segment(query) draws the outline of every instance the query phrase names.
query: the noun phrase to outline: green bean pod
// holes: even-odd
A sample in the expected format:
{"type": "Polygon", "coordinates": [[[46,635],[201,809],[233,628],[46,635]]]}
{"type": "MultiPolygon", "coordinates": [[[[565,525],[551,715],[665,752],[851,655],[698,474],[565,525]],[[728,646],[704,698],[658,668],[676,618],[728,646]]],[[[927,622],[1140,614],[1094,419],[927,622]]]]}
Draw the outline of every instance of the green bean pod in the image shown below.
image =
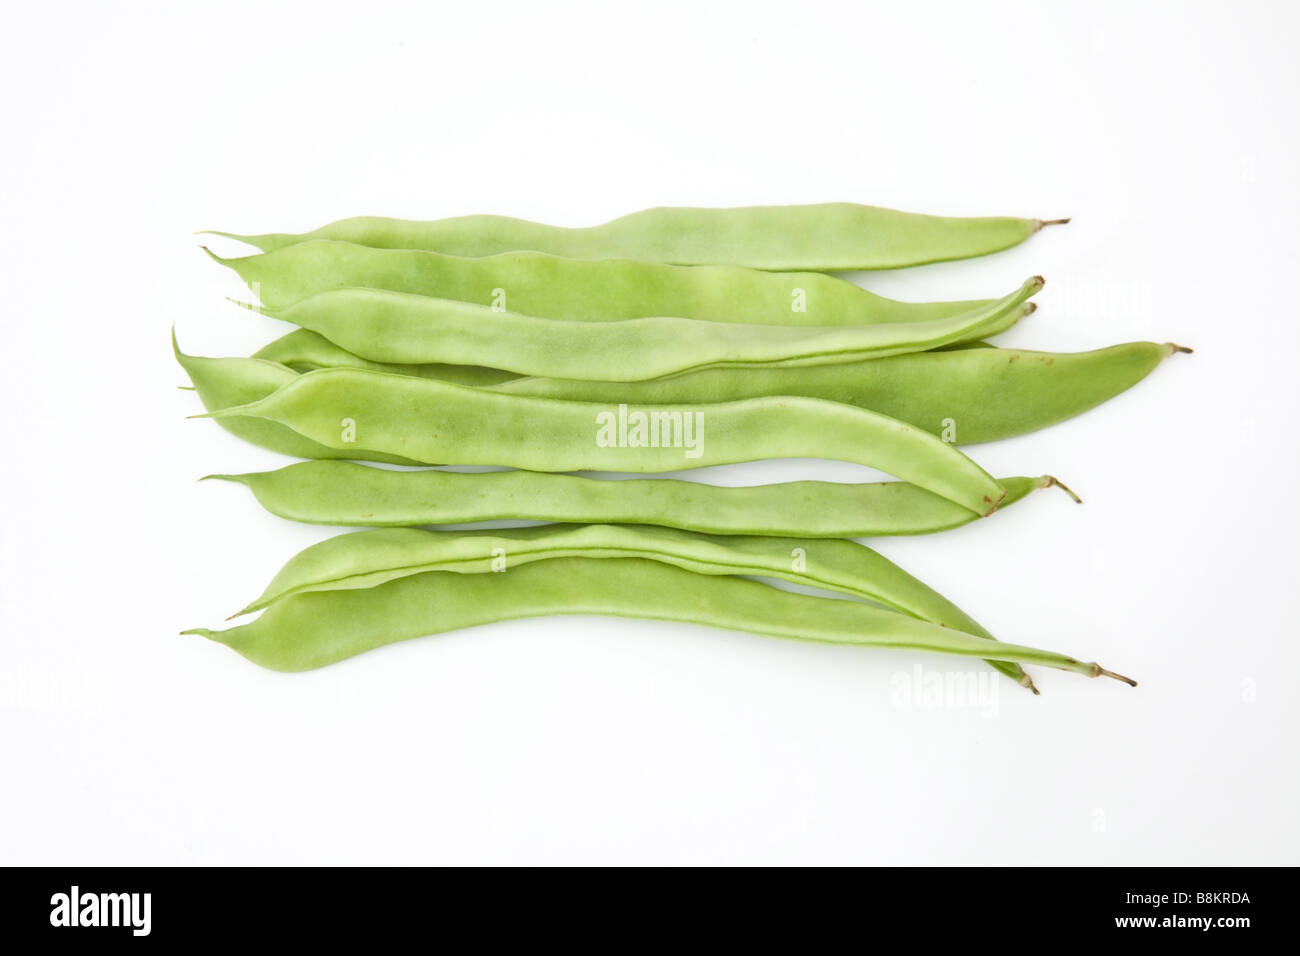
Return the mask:
{"type": "Polygon", "coordinates": [[[850,540],[741,535],[706,535],[655,526],[592,524],[551,524],[514,528],[462,531],[441,531],[413,528],[391,528],[339,534],[306,548],[287,562],[259,597],[234,616],[252,613],[294,594],[320,590],[364,589],[425,571],[454,571],[460,573],[500,573],[526,563],[563,557],[638,558],[657,560],[703,574],[771,576],[802,585],[849,594],[916,617],[989,639],[991,635],[955,605],[874,550],[850,540]]]}
{"type": "MultiPolygon", "coordinates": [[[[601,479],[523,471],[468,473],[435,469],[393,470],[336,461],[307,461],[264,472],[206,477],[245,484],[264,508],[277,516],[305,523],[359,527],[391,527],[470,524],[498,520],[530,520],[575,523],[652,525],[719,535],[770,535],[806,538],[899,536],[935,533],[976,521],[975,512],[906,482],[845,483],[805,481],[727,488],[679,479],[601,479]]],[[[999,478],[1006,493],[1002,508],[1015,503],[1036,489],[1062,485],[1051,476],[999,478]]]]}
{"type": "Polygon", "coordinates": [[[479,387],[493,386],[519,377],[516,373],[472,365],[382,363],[368,360],[344,349],[317,333],[300,327],[273,341],[257,351],[252,357],[277,363],[298,372],[334,367],[349,367],[427,377],[456,384],[479,387]]]}
{"type": "Polygon", "coordinates": [[[992,304],[949,318],[916,322],[817,328],[723,323],[667,316],[636,318],[600,324],[495,311],[488,306],[377,289],[342,289],[319,293],[284,309],[251,309],[317,332],[352,353],[379,363],[484,365],[522,374],[588,380],[638,381],[710,366],[801,366],[886,357],[994,335],[1015,323],[1025,312],[1024,302],[1043,287],[1042,277],[1032,277],[1015,292],[992,304]]]}
{"type": "Polygon", "coordinates": [[[269,251],[314,239],[340,240],[380,248],[418,249],[471,258],[523,250],[581,259],[621,258],[691,265],[735,265],[775,271],[818,271],[891,269],[985,255],[1015,246],[1048,224],[1065,221],[999,217],[938,217],[850,203],[827,204],[722,208],[659,207],[637,212],[591,228],[564,228],[500,216],[474,215],[425,222],[368,216],[343,219],[303,234],[276,233],[255,235],[215,232],[269,251]]]}
{"type": "Polygon", "coordinates": [[[921,303],[901,302],[879,296],[844,279],[815,272],[776,273],[733,266],[684,266],[630,259],[576,259],[531,252],[509,252],[473,258],[409,249],[384,249],[330,240],[310,240],[248,257],[224,258],[204,249],[215,261],[234,270],[267,308],[284,308],[317,293],[342,288],[375,288],[496,307],[523,314],[590,322],[664,315],[721,322],[810,326],[858,325],[946,318],[989,304],[990,300],[921,303]]]}
{"type": "MultiPolygon", "coordinates": [[[[823,643],[917,649],[981,658],[991,653],[989,640],[862,603],[797,594],[738,577],[700,575],[661,562],[641,559],[602,559],[569,557],[528,564],[504,574],[464,574],[436,571],[403,577],[369,589],[307,592],[275,603],[253,622],[219,632],[199,628],[186,631],[223,643],[263,668],[305,672],[394,642],[506,620],[561,614],[601,615],[682,622],[823,643]]],[[[1093,677],[1105,675],[1134,683],[1093,665],[1059,653],[1000,642],[995,649],[999,660],[1044,665],[1093,677]]]]}
{"type": "MultiPolygon", "coordinates": [[[[297,378],[298,373],[280,364],[257,358],[215,358],[187,355],[181,351],[173,331],[172,342],[174,356],[190,378],[195,390],[206,410],[210,413],[260,400],[274,393],[277,388],[297,378]]],[[[218,419],[222,427],[251,444],[294,457],[318,459],[345,459],[356,458],[393,464],[417,464],[400,456],[362,449],[335,449],[307,438],[284,425],[264,419],[244,417],[218,419]]]]}
{"type": "Polygon", "coordinates": [[[354,367],[416,375],[486,387],[510,393],[576,401],[639,404],[713,403],[767,396],[792,395],[829,400],[873,410],[961,444],[989,442],[1032,432],[1072,418],[1108,401],[1141,381],[1170,355],[1191,350],[1172,343],[1133,342],[1080,353],[1043,352],[966,343],[959,348],[894,356],[882,359],[795,368],[710,368],[642,382],[600,382],[520,376],[494,370],[442,365],[400,365],[371,362],[342,349],[310,330],[296,329],[254,354],[303,372],[328,367],[354,367]]]}
{"type": "Polygon", "coordinates": [[[867,408],[961,444],[976,444],[1025,434],[1073,418],[1113,398],[1142,380],[1170,355],[1191,350],[1171,343],[1133,342],[1081,353],[1058,353],[990,347],[904,354],[877,360],[792,368],[705,369],[642,382],[607,382],[521,377],[490,386],[502,392],[576,401],[639,404],[672,404],[690,402],[726,402],[773,395],[798,395],[867,408]]]}
{"type": "MultiPolygon", "coordinates": [[[[929,622],[991,640],[996,639],[956,605],[872,549],[848,540],[742,536],[709,536],[660,527],[625,525],[545,525],[486,531],[435,531],[411,528],[382,529],[338,535],[304,549],[282,567],[259,598],[232,617],[258,611],[292,595],[313,591],[363,589],[427,571],[454,571],[458,573],[500,573],[522,564],[564,557],[641,558],[656,560],[700,574],[770,576],[798,584],[852,595],[929,622]]],[[[989,660],[991,666],[1032,690],[1033,683],[1018,664],[989,660]]]]}
{"type": "Polygon", "coordinates": [[[407,376],[345,367],[307,372],[256,402],[208,413],[212,418],[253,417],[277,422],[316,442],[343,451],[361,447],[430,464],[497,465],[542,472],[598,471],[652,473],[766,459],[807,457],[842,460],[882,470],[986,516],[996,509],[1006,492],[992,477],[953,446],[910,425],[862,409],[821,400],[792,397],[750,399],[738,402],[685,406],[617,407],[511,395],[407,376]]]}

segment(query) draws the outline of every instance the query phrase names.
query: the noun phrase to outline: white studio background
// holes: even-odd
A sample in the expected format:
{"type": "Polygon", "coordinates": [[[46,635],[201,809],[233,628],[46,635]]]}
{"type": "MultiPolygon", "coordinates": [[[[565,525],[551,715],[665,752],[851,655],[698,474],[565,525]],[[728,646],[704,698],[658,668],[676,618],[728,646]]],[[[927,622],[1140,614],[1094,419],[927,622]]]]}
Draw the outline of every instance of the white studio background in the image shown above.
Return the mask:
{"type": "MultiPolygon", "coordinates": [[[[4,349],[0,546],[0,862],[38,864],[297,863],[1297,863],[1297,505],[1295,264],[1298,260],[1296,8],[1281,3],[1189,4],[286,4],[30,4],[10,10],[0,60],[4,349]],[[391,647],[309,675],[274,675],[180,628],[218,625],[297,550],[331,532],[271,518],[239,487],[195,482],[200,474],[273,468],[282,461],[188,415],[202,411],[170,355],[169,328],[197,354],[247,354],[282,329],[222,301],[241,286],[199,252],[193,230],[296,231],[362,212],[424,219],[488,211],[577,226],[657,204],[712,206],[851,200],[935,213],[1075,216],[1075,222],[987,259],[862,278],[874,291],[914,300],[1000,295],[1036,272],[1049,279],[1037,313],[1003,342],[1068,352],[1146,338],[1195,346],[1109,405],[1054,429],[969,451],[994,474],[1059,474],[1087,499],[1081,507],[1050,491],[964,530],[878,546],[1007,639],[1074,652],[1141,679],[1139,689],[1039,669],[1039,699],[1007,684],[978,706],[901,700],[899,687],[914,674],[977,667],[923,654],[836,649],[666,624],[578,618],[517,622],[391,647]]],[[[716,472],[719,483],[862,475],[821,462],[784,462],[716,472]]]]}

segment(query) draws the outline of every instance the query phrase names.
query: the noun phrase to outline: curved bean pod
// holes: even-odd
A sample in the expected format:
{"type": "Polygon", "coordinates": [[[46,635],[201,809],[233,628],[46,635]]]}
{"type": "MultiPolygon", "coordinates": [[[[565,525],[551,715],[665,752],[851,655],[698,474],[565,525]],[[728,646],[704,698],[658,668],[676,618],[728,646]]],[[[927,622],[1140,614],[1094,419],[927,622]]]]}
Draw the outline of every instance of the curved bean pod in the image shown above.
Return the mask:
{"type": "Polygon", "coordinates": [[[799,395],[867,408],[962,444],[988,442],[1031,432],[1082,414],[1137,384],[1170,355],[1191,350],[1171,343],[1134,342],[1081,353],[1056,353],[991,347],[915,353],[868,361],[794,368],[705,369],[643,382],[598,382],[527,377],[513,379],[491,387],[512,394],[591,402],[653,404],[732,401],[772,395],[799,395]]]}
{"type": "MultiPolygon", "coordinates": [[[[186,630],[224,644],[263,667],[284,671],[302,671],[324,666],[393,642],[506,620],[560,614],[582,614],[675,621],[824,643],[918,649],[981,658],[991,652],[988,640],[858,602],[794,594],[761,583],[734,577],[700,575],[648,559],[620,559],[617,569],[607,559],[559,558],[523,566],[504,574],[464,574],[436,571],[405,577],[369,589],[309,592],[277,602],[251,623],[219,632],[203,629],[186,630]]],[[[1094,664],[1053,652],[1018,645],[997,644],[999,660],[1038,664],[1091,676],[1110,676],[1133,683],[1094,664]]]]}
{"type": "Polygon", "coordinates": [[[515,373],[473,365],[382,363],[368,360],[344,349],[317,333],[300,327],[275,340],[253,354],[253,358],[275,362],[298,372],[303,372],[332,367],[350,367],[427,377],[456,384],[479,387],[496,385],[517,378],[515,373]]]}
{"type": "Polygon", "coordinates": [[[849,540],[742,535],[704,535],[670,528],[634,525],[550,524],[515,528],[468,531],[439,531],[415,528],[390,528],[341,534],[310,546],[291,558],[274,577],[261,596],[233,616],[252,613],[293,595],[310,591],[362,589],[426,571],[454,571],[460,573],[500,573],[523,564],[562,557],[641,558],[660,561],[702,574],[771,576],[799,584],[853,595],[923,620],[992,639],[991,635],[952,603],[872,549],[849,540]]]}
{"type": "MultiPolygon", "coordinates": [[[[207,412],[212,413],[263,399],[275,392],[277,388],[297,378],[298,373],[280,364],[256,358],[213,358],[188,355],[182,352],[173,331],[172,340],[174,356],[190,378],[195,390],[207,412]]],[[[264,419],[241,417],[230,417],[218,421],[226,430],[254,445],[294,457],[317,459],[346,459],[357,458],[394,464],[418,464],[399,456],[359,449],[334,449],[305,437],[284,425],[264,419]]]]}
{"type": "Polygon", "coordinates": [[[356,369],[325,369],[304,373],[257,402],[208,413],[213,417],[249,416],[278,422],[317,442],[344,451],[361,447],[430,464],[498,465],[544,472],[596,471],[650,473],[764,459],[809,457],[841,460],[874,467],[987,516],[1006,494],[994,479],[954,447],[914,427],[863,409],[820,400],[786,397],[692,406],[647,406],[635,409],[510,395],[414,377],[356,369]]]}
{"type": "Polygon", "coordinates": [[[500,307],[519,313],[580,321],[600,321],[663,315],[723,322],[809,326],[848,325],[925,320],[954,316],[990,304],[990,300],[923,303],[900,302],[879,296],[844,279],[815,272],[776,273],[733,266],[684,266],[630,259],[576,259],[531,252],[510,252],[474,258],[410,249],[384,249],[330,240],[310,240],[257,255],[226,259],[204,249],[215,261],[234,270],[268,308],[283,308],[319,292],[342,288],[375,288],[500,307]]]}
{"type": "Polygon", "coordinates": [[[1002,332],[1025,313],[1024,302],[1042,288],[1043,279],[1036,276],[996,303],[954,317],[916,322],[821,328],[731,324],[673,317],[644,317],[599,324],[494,311],[488,306],[377,289],[343,289],[319,293],[284,309],[249,308],[317,332],[352,353],[377,362],[416,364],[424,363],[479,364],[525,374],[589,380],[638,381],[709,366],[812,365],[875,358],[929,349],[1002,332]]]}
{"type": "MultiPolygon", "coordinates": [[[[852,595],[914,617],[990,640],[997,640],[953,603],[875,551],[855,542],[836,539],[809,541],[795,538],[740,536],[707,536],[667,528],[629,525],[546,525],[502,530],[449,532],[406,528],[364,531],[334,536],[300,551],[277,573],[261,596],[232,618],[260,610],[290,596],[312,591],[362,589],[423,572],[500,573],[522,564],[564,557],[647,558],[701,574],[770,576],[799,584],[852,595]]],[[[989,660],[991,666],[1032,690],[1033,683],[1018,664],[989,660]]]]}
{"type": "MultiPolygon", "coordinates": [[[[523,471],[498,471],[473,474],[439,470],[397,471],[338,461],[309,461],[266,472],[206,477],[245,484],[265,509],[283,518],[314,524],[372,527],[467,524],[499,520],[532,520],[577,523],[654,525],[719,535],[773,535],[809,538],[865,537],[927,534],[955,528],[977,519],[973,511],[905,482],[842,483],[803,481],[744,487],[723,487],[676,479],[611,480],[523,471]]],[[[1001,478],[998,483],[1007,491],[1001,507],[1015,503],[1036,489],[1061,484],[1050,476],[1001,478]]]]}
{"type": "Polygon", "coordinates": [[[342,219],[307,233],[248,235],[214,232],[269,251],[312,239],[333,239],[382,248],[420,249],[461,256],[476,257],[525,250],[581,259],[624,258],[690,265],[725,264],[781,271],[818,271],[891,269],[984,255],[1018,245],[1045,225],[1063,221],[999,217],[952,218],[918,214],[850,203],[726,208],[659,207],[637,212],[591,228],[562,228],[508,217],[475,215],[423,222],[376,217],[342,219]]]}
{"type": "Polygon", "coordinates": [[[1080,353],[1044,352],[965,343],[960,348],[895,356],[881,359],[797,368],[706,369],[644,382],[602,382],[515,376],[511,373],[460,366],[383,364],[360,358],[306,329],[296,329],[254,354],[302,371],[328,367],[355,367],[418,375],[518,394],[576,401],[645,404],[733,401],[762,396],[797,395],[864,407],[965,445],[988,442],[1028,433],[1077,416],[1107,401],[1141,381],[1170,355],[1193,350],[1171,343],[1133,342],[1080,353]]]}

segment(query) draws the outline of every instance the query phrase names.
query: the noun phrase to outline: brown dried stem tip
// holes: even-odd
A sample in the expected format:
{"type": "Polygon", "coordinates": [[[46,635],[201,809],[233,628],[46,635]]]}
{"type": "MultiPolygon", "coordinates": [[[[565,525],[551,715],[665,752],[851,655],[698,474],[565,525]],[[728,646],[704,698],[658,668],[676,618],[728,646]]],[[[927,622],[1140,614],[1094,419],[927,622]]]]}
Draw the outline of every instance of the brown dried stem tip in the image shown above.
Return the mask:
{"type": "Polygon", "coordinates": [[[1101,667],[1094,662],[1091,666],[1093,671],[1092,676],[1094,677],[1105,676],[1125,683],[1133,687],[1139,686],[1136,681],[1125,676],[1112,672],[1101,667]]]}
{"type": "Polygon", "coordinates": [[[1070,497],[1072,498],[1075,503],[1082,504],[1082,499],[1066,484],[1055,477],[1050,475],[1043,476],[1043,483],[1042,487],[1046,488],[1051,487],[1058,487],[1070,497]]]}

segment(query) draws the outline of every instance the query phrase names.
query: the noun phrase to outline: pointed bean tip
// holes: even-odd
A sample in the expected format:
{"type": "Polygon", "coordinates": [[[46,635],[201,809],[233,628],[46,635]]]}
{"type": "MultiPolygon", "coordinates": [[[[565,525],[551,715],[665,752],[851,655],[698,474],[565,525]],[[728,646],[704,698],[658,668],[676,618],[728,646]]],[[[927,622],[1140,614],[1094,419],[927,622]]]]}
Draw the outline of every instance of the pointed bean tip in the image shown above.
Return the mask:
{"type": "Polygon", "coordinates": [[[1035,232],[1045,227],[1055,225],[1062,225],[1067,224],[1071,221],[1072,217],[1059,218],[1044,220],[1036,220],[1037,224],[1035,232]]]}
{"type": "Polygon", "coordinates": [[[1166,343],[1171,355],[1180,353],[1191,354],[1195,351],[1192,348],[1179,345],[1175,343],[1166,343]]]}
{"type": "Polygon", "coordinates": [[[247,405],[231,406],[211,410],[201,415],[189,416],[197,418],[210,418],[216,420],[232,417],[238,417],[255,402],[247,405]]]}

